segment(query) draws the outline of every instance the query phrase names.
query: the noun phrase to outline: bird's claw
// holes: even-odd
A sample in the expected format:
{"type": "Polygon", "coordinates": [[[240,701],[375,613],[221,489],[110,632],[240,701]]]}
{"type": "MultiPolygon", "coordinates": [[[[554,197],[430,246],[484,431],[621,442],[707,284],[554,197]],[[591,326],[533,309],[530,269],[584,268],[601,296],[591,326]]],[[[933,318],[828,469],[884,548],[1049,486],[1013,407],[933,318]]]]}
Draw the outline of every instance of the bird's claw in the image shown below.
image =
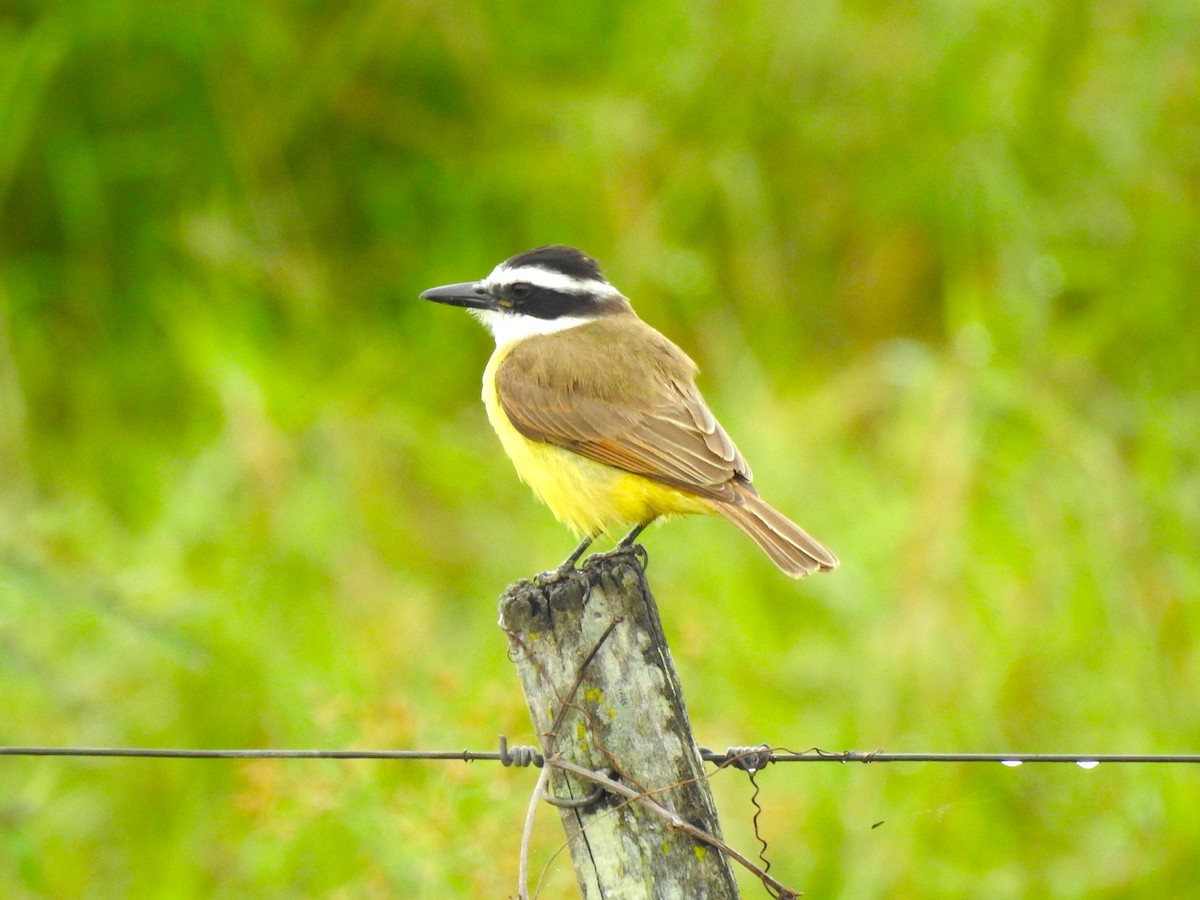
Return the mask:
{"type": "Polygon", "coordinates": [[[644,572],[648,564],[648,554],[644,546],[640,544],[625,544],[621,543],[610,550],[589,555],[585,562],[585,568],[596,562],[624,556],[633,556],[644,572]]]}

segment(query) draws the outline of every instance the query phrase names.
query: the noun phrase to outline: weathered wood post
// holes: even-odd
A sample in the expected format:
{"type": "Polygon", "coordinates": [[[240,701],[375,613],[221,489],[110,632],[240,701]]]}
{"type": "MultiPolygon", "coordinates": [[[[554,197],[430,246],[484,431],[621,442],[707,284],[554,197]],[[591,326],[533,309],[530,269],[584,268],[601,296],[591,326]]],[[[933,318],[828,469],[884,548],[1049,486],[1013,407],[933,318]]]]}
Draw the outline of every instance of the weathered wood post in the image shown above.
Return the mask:
{"type": "MultiPolygon", "coordinates": [[[[718,818],[655,603],[634,551],[590,561],[576,576],[544,584],[524,580],[511,586],[500,599],[500,625],[506,632],[537,733],[548,761],[557,756],[591,770],[609,770],[623,784],[645,793],[695,827],[720,838],[718,818]]],[[[728,859],[719,851],[670,826],[651,811],[559,769],[551,771],[547,791],[556,798],[597,799],[577,808],[559,808],[581,894],[589,900],[620,898],[737,898],[739,894],[728,859]]]]}

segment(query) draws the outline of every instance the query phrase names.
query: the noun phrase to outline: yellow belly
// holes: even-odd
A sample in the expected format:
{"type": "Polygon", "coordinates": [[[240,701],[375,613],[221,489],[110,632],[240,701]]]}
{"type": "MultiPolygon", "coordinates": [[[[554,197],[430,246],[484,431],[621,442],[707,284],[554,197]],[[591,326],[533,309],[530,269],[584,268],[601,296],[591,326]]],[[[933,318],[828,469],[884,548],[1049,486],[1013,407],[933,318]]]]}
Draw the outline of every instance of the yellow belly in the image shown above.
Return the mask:
{"type": "Polygon", "coordinates": [[[499,346],[489,362],[484,375],[483,400],[490,421],[519,476],[558,519],[581,537],[617,532],[636,524],[646,523],[660,516],[713,512],[710,505],[696,496],[641,476],[600,463],[555,445],[533,441],[521,435],[511,423],[500,405],[495,388],[495,373],[508,348],[499,346]]]}

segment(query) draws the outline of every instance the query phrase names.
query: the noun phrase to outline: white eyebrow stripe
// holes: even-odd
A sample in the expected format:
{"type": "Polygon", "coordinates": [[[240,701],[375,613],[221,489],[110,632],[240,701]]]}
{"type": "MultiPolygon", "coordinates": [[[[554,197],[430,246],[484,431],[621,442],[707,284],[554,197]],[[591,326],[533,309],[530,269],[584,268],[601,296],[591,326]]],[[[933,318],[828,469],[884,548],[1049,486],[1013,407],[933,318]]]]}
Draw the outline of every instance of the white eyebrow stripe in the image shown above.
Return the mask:
{"type": "Polygon", "coordinates": [[[485,280],[484,284],[489,289],[521,282],[550,290],[571,293],[590,293],[600,295],[609,295],[619,293],[611,285],[604,281],[593,279],[579,279],[572,276],[535,266],[524,266],[506,269],[501,264],[485,280]]]}

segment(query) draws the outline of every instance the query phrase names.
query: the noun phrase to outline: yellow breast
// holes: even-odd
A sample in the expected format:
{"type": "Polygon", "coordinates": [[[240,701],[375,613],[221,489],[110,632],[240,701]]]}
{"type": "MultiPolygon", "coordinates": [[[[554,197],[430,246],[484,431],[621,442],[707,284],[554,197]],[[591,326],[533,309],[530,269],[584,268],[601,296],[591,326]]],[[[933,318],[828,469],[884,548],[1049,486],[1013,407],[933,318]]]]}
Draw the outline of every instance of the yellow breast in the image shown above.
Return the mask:
{"type": "Polygon", "coordinates": [[[600,463],[553,444],[532,441],[518,432],[503,411],[496,390],[496,370],[513,345],[497,346],[484,373],[483,399],[489,420],[520,477],[559,520],[580,536],[617,532],[633,525],[648,522],[660,516],[713,512],[709,504],[695,496],[647,478],[600,463]]]}

